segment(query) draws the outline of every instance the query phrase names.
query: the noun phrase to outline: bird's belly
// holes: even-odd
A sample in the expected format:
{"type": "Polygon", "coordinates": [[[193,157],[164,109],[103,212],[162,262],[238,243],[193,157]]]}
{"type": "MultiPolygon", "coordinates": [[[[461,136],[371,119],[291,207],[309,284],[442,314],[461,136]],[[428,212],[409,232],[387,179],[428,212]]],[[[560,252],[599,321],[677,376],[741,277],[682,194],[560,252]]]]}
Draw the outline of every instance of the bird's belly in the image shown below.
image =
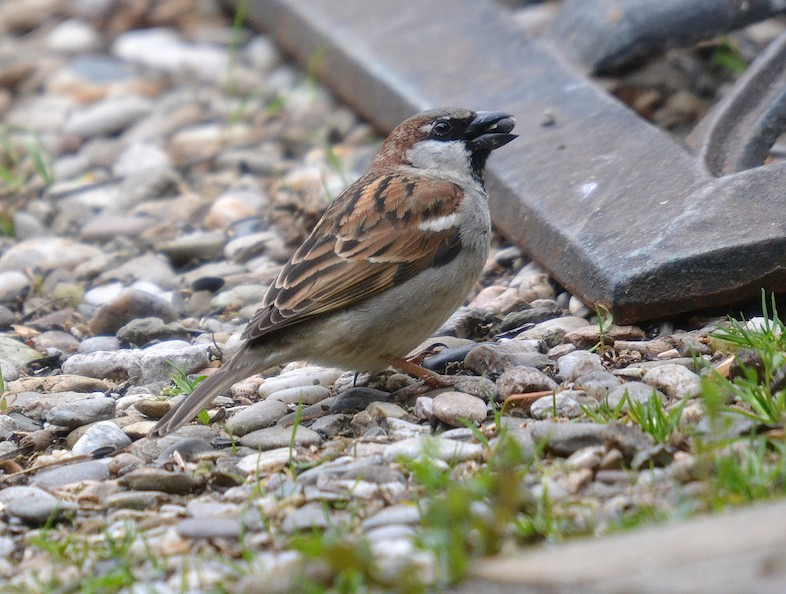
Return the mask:
{"type": "Polygon", "coordinates": [[[485,253],[465,249],[456,259],[443,267],[426,270],[403,285],[389,290],[349,309],[331,314],[331,323],[309,325],[304,331],[316,333],[316,343],[322,345],[310,356],[313,362],[350,369],[371,371],[386,368],[387,364],[380,358],[386,356],[403,357],[427,338],[461,305],[480,274],[486,257],[485,253]]]}

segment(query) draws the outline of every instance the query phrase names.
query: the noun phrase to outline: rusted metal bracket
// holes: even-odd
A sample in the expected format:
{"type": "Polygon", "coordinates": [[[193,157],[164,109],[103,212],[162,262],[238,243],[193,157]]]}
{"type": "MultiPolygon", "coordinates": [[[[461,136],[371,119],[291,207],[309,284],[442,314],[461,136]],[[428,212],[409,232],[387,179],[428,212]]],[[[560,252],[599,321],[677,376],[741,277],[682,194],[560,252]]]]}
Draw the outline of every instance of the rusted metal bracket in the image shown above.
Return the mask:
{"type": "Polygon", "coordinates": [[[385,131],[414,112],[437,105],[460,105],[478,109],[504,110],[517,115],[519,139],[491,158],[488,179],[494,221],[500,231],[548,269],[561,284],[590,303],[605,305],[620,322],[651,319],[699,308],[729,303],[757,295],[761,288],[783,292],[786,283],[786,162],[760,166],[770,143],[783,126],[784,61],[770,72],[782,49],[768,51],[691,138],[698,156],[643,120],[584,76],[585,67],[572,64],[551,36],[530,40],[502,6],[488,0],[410,0],[398,1],[252,0],[248,8],[249,19],[268,30],[280,46],[306,64],[319,51],[323,57],[318,73],[343,99],[385,131]]]}

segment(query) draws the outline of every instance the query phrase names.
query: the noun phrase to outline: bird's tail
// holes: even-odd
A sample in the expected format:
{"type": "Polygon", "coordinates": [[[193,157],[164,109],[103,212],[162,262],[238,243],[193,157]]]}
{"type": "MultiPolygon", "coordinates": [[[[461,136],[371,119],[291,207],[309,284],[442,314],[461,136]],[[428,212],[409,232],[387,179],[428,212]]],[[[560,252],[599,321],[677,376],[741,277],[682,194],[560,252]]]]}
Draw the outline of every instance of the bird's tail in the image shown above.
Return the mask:
{"type": "Polygon", "coordinates": [[[263,369],[258,364],[263,363],[264,357],[253,357],[249,355],[245,345],[218,371],[200,382],[189,395],[165,414],[148,434],[149,437],[162,437],[175,431],[190,421],[214,398],[237,382],[253,374],[258,370],[263,369]]]}

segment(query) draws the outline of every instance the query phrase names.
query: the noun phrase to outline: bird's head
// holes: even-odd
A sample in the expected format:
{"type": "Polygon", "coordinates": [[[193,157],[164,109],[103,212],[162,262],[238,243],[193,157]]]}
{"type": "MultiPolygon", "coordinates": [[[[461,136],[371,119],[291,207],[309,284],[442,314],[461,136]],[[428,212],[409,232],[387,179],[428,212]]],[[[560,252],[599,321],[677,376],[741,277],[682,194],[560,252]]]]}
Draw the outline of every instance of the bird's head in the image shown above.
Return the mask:
{"type": "Polygon", "coordinates": [[[439,108],[414,115],[397,126],[384,142],[375,160],[375,165],[382,166],[408,165],[419,169],[438,171],[442,173],[452,173],[459,176],[470,174],[477,179],[482,179],[482,173],[490,152],[514,140],[517,136],[511,133],[516,121],[511,115],[501,112],[477,112],[460,108],[439,108]]]}

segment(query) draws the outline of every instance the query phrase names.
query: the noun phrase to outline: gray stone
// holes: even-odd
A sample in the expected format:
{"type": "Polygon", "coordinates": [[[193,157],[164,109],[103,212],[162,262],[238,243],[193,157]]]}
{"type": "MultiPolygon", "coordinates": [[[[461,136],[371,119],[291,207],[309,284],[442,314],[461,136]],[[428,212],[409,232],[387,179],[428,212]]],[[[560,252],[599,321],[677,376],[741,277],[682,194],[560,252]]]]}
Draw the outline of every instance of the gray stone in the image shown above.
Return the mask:
{"type": "Polygon", "coordinates": [[[22,369],[30,362],[39,359],[43,356],[39,351],[28,346],[22,342],[6,336],[0,336],[0,360],[6,361],[15,367],[22,369]]]}
{"type": "Polygon", "coordinates": [[[508,313],[503,319],[500,325],[500,329],[504,332],[510,332],[530,324],[536,324],[559,317],[562,313],[562,309],[556,302],[546,299],[537,300],[540,304],[519,310],[508,313]]]}
{"type": "MultiPolygon", "coordinates": [[[[627,393],[629,400],[636,401],[645,405],[654,394],[658,396],[662,402],[666,402],[666,396],[661,392],[652,386],[641,382],[633,381],[621,384],[609,391],[606,399],[607,405],[611,408],[616,408],[627,393]]],[[[626,402],[622,407],[621,411],[627,411],[630,406],[626,402]]]]}
{"type": "Polygon", "coordinates": [[[329,397],[331,392],[326,388],[320,385],[307,385],[288,388],[274,392],[267,396],[267,400],[274,400],[282,402],[286,404],[306,404],[308,405],[315,404],[329,397]]]}
{"type": "Polygon", "coordinates": [[[58,499],[52,497],[51,499],[38,496],[28,498],[16,499],[6,505],[5,512],[10,516],[18,518],[26,524],[33,526],[39,526],[47,524],[53,521],[59,521],[74,516],[78,510],[78,506],[72,502],[58,499]]]}
{"type": "Polygon", "coordinates": [[[243,510],[245,506],[234,503],[229,503],[212,500],[203,500],[191,499],[186,505],[186,513],[192,517],[202,517],[239,518],[243,515],[243,510]]]}
{"type": "Polygon", "coordinates": [[[247,43],[244,50],[245,54],[253,68],[261,72],[268,72],[281,63],[281,57],[276,48],[273,42],[268,36],[262,35],[257,35],[247,43]]]}
{"type": "Polygon", "coordinates": [[[381,463],[381,456],[376,456],[371,459],[356,459],[345,457],[330,461],[302,472],[297,478],[298,482],[307,485],[313,485],[328,479],[353,480],[361,480],[372,483],[381,484],[395,482],[406,482],[404,475],[396,469],[381,463]]]}
{"type": "Polygon", "coordinates": [[[620,378],[607,371],[598,370],[586,374],[579,377],[575,380],[576,386],[589,396],[601,402],[615,388],[621,384],[620,378]]]}
{"type": "Polygon", "coordinates": [[[259,284],[244,284],[223,291],[211,299],[211,307],[215,310],[223,310],[234,309],[238,310],[249,305],[258,305],[261,296],[267,291],[267,286],[259,284]]]}
{"type": "Polygon", "coordinates": [[[511,340],[501,343],[487,343],[476,346],[468,353],[464,359],[465,366],[478,375],[487,374],[499,374],[508,369],[515,366],[524,366],[542,369],[547,366],[556,364],[555,362],[539,351],[536,345],[537,341],[517,340],[511,340]]]}
{"type": "Polygon", "coordinates": [[[168,323],[176,320],[177,315],[173,307],[162,298],[143,291],[132,289],[125,289],[114,299],[99,308],[95,313],[89,324],[94,334],[115,334],[117,330],[132,320],[140,318],[157,317],[168,323]]]}
{"type": "Polygon", "coordinates": [[[0,330],[4,330],[10,327],[16,320],[16,316],[11,310],[4,306],[0,304],[0,330]]]}
{"type": "Polygon", "coordinates": [[[645,333],[640,328],[633,326],[619,326],[612,324],[604,329],[603,334],[598,324],[593,324],[572,331],[566,334],[564,338],[565,342],[573,344],[581,349],[589,349],[605,341],[605,344],[614,344],[616,340],[625,341],[639,341],[645,338],[645,333]]]}
{"type": "Polygon", "coordinates": [[[401,524],[408,525],[417,525],[421,520],[421,513],[419,508],[414,505],[407,505],[400,504],[388,506],[384,508],[375,514],[365,519],[361,524],[361,528],[366,531],[384,526],[401,524]]]}
{"type": "Polygon", "coordinates": [[[510,287],[519,289],[520,298],[527,302],[531,302],[537,299],[550,299],[554,297],[554,290],[549,281],[548,275],[536,262],[531,262],[522,267],[510,283],[510,287]]]}
{"type": "Polygon", "coordinates": [[[600,466],[605,453],[605,446],[590,446],[579,450],[568,456],[565,462],[568,467],[575,469],[594,469],[600,466]]]}
{"type": "Polygon", "coordinates": [[[630,467],[635,470],[643,470],[655,467],[656,468],[667,466],[672,463],[674,459],[673,452],[666,446],[662,444],[655,444],[643,449],[638,450],[630,462],[630,467]]]}
{"type": "Polygon", "coordinates": [[[17,102],[5,116],[6,125],[13,125],[41,132],[45,131],[62,133],[62,126],[68,114],[75,106],[74,99],[64,96],[41,95],[28,96],[27,101],[17,102]]]}
{"type": "Polygon", "coordinates": [[[534,419],[546,419],[554,416],[562,418],[577,418],[583,414],[582,406],[594,409],[598,407],[599,402],[595,399],[586,395],[586,393],[580,390],[566,390],[551,396],[544,396],[533,403],[530,408],[530,413],[534,419]]]}
{"type": "Polygon", "coordinates": [[[158,491],[170,494],[185,495],[198,486],[198,482],[189,474],[184,472],[173,472],[162,469],[146,467],[134,470],[120,478],[121,485],[135,491],[158,491]]]}
{"type": "Polygon", "coordinates": [[[387,447],[383,455],[383,461],[388,462],[393,462],[403,459],[413,460],[422,455],[453,463],[471,460],[480,461],[483,457],[483,446],[479,444],[462,442],[425,435],[401,440],[387,447]]]}
{"type": "Polygon", "coordinates": [[[118,509],[130,509],[143,511],[146,510],[156,509],[170,497],[168,494],[157,491],[121,491],[109,495],[101,502],[103,509],[107,510],[118,509]]]}
{"type": "Polygon", "coordinates": [[[87,424],[112,418],[115,412],[115,401],[111,398],[91,398],[73,401],[65,406],[60,406],[56,404],[45,414],[45,420],[51,424],[71,428],[79,427],[87,424]]]}
{"type": "Polygon", "coordinates": [[[96,451],[106,448],[110,448],[116,451],[122,449],[131,444],[131,440],[114,422],[108,421],[101,421],[90,426],[74,445],[71,451],[76,455],[91,454],[96,451]]]}
{"type": "Polygon", "coordinates": [[[136,141],[130,144],[119,154],[112,167],[112,171],[115,176],[121,178],[133,178],[140,179],[144,177],[155,177],[157,172],[164,172],[168,176],[172,165],[168,154],[160,147],[150,142],[136,141]]]}
{"type": "Polygon", "coordinates": [[[12,302],[27,292],[31,284],[31,280],[23,272],[15,270],[0,272],[0,302],[12,302]]]}
{"type": "Polygon", "coordinates": [[[96,336],[87,338],[81,341],[77,350],[78,353],[89,353],[97,351],[114,351],[120,349],[120,342],[115,336],[96,336]]]}
{"type": "Polygon", "coordinates": [[[384,436],[384,430],[382,430],[374,419],[364,410],[354,415],[350,423],[350,425],[355,436],[359,437],[366,436],[370,430],[376,431],[378,428],[384,436]]]}
{"type": "MultiPolygon", "coordinates": [[[[99,275],[97,282],[105,282],[118,279],[123,280],[131,279],[135,281],[130,290],[140,289],[145,291],[149,294],[157,295],[161,293],[160,287],[173,287],[176,275],[171,265],[163,256],[149,253],[125,261],[122,265],[110,268],[99,275]]],[[[163,315],[161,311],[151,311],[146,315],[139,315],[135,317],[160,317],[166,321],[171,321],[163,315]]]]}
{"type": "Polygon", "coordinates": [[[298,509],[293,511],[287,515],[281,525],[282,532],[286,534],[291,534],[296,532],[327,528],[331,526],[340,525],[348,518],[347,512],[336,510],[328,510],[320,503],[307,503],[298,509]]]}
{"type": "Polygon", "coordinates": [[[407,411],[400,406],[392,402],[374,401],[369,404],[366,408],[366,412],[374,419],[384,418],[401,419],[408,417],[407,411]]]}
{"type": "Polygon", "coordinates": [[[434,416],[442,422],[455,427],[462,426],[467,421],[474,424],[482,422],[487,417],[487,404],[482,400],[474,396],[460,392],[450,391],[439,393],[434,399],[432,407],[434,416]]]}
{"type": "Polygon", "coordinates": [[[132,237],[137,237],[150,228],[154,220],[146,216],[130,216],[118,213],[102,212],[86,222],[80,230],[80,235],[85,241],[100,242],[107,242],[119,236],[132,237]]]}
{"type": "Polygon", "coordinates": [[[34,347],[40,351],[49,354],[60,353],[67,354],[77,352],[80,343],[78,339],[69,333],[57,330],[50,331],[46,331],[33,338],[32,342],[34,347]]]}
{"type": "Polygon", "coordinates": [[[12,436],[17,429],[17,425],[13,418],[7,415],[3,414],[0,417],[0,442],[7,440],[12,436]]]}
{"type": "Polygon", "coordinates": [[[307,420],[317,418],[327,414],[335,397],[331,397],[312,405],[304,406],[298,410],[297,408],[278,419],[276,425],[287,427],[293,426],[297,417],[300,417],[301,420],[307,420]]]}
{"type": "Polygon", "coordinates": [[[214,517],[195,517],[193,518],[187,518],[178,523],[176,529],[179,535],[185,538],[226,538],[237,539],[245,531],[240,518],[214,517]]]}
{"type": "Polygon", "coordinates": [[[413,409],[413,413],[418,419],[431,422],[434,417],[433,410],[433,398],[425,396],[421,396],[416,399],[413,409]]]}
{"type": "Polygon", "coordinates": [[[339,414],[329,414],[318,419],[314,423],[310,425],[310,429],[316,432],[324,438],[329,439],[336,436],[346,434],[351,432],[351,424],[352,416],[347,414],[337,413],[339,414]]]}
{"type": "Polygon", "coordinates": [[[504,372],[497,380],[497,385],[499,388],[500,394],[503,399],[513,394],[556,390],[558,386],[557,383],[544,373],[536,369],[527,367],[517,367],[504,372]]]}
{"type": "Polygon", "coordinates": [[[65,123],[64,130],[67,134],[72,134],[88,138],[103,135],[111,134],[122,130],[135,121],[145,116],[151,111],[152,105],[151,100],[133,95],[121,95],[104,99],[71,114],[65,123]]]}
{"type": "Polygon", "coordinates": [[[53,495],[38,487],[30,486],[15,485],[0,489],[0,504],[7,505],[16,500],[32,499],[37,498],[50,501],[56,501],[56,497],[53,495]]]}
{"type": "Polygon", "coordinates": [[[571,315],[579,317],[587,318],[593,313],[591,309],[576,296],[571,294],[569,301],[568,308],[571,315]]]}
{"type": "Polygon", "coordinates": [[[653,439],[636,426],[625,425],[620,423],[611,423],[605,427],[604,434],[604,443],[608,449],[616,449],[621,453],[624,461],[629,464],[640,451],[648,449],[655,445],[653,439]]]}
{"type": "Polygon", "coordinates": [[[477,397],[487,401],[500,401],[500,392],[495,382],[490,379],[485,377],[463,376],[457,376],[453,382],[452,388],[457,391],[463,392],[477,397]]]}
{"type": "Polygon", "coordinates": [[[388,551],[396,547],[398,559],[381,553],[377,562],[381,572],[395,574],[402,571],[402,567],[405,563],[402,552],[405,546],[410,556],[414,555],[416,551],[415,543],[419,532],[414,526],[399,524],[390,524],[367,530],[364,534],[373,549],[377,547],[382,551],[388,551]]]}
{"type": "MultiPolygon", "coordinates": [[[[42,393],[33,391],[24,391],[16,394],[15,398],[9,402],[8,412],[17,412],[35,419],[44,419],[54,407],[64,411],[78,403],[89,400],[107,400],[103,393],[63,392],[42,393]]],[[[106,404],[101,404],[96,408],[102,408],[106,404]]]]}
{"type": "Polygon", "coordinates": [[[88,53],[96,51],[100,49],[101,41],[101,36],[90,23],[77,19],[68,19],[56,24],[46,36],[45,42],[48,48],[57,52],[74,53],[88,53]]]}
{"type": "Polygon", "coordinates": [[[532,424],[529,428],[530,434],[537,448],[544,443],[547,452],[557,456],[566,457],[578,450],[590,446],[603,445],[606,426],[593,423],[563,423],[545,421],[532,424]]]}
{"type": "Polygon", "coordinates": [[[16,366],[4,359],[0,359],[0,372],[4,378],[4,382],[11,382],[15,381],[20,378],[20,373],[16,366]]]}
{"type": "Polygon", "coordinates": [[[41,430],[41,423],[21,414],[12,412],[7,415],[13,420],[16,427],[16,431],[32,434],[40,430],[41,430]]]}
{"type": "Polygon", "coordinates": [[[560,376],[567,381],[575,381],[577,378],[594,371],[606,371],[598,354],[587,351],[577,350],[569,353],[559,358],[558,363],[558,371],[560,376]]]}
{"type": "Polygon", "coordinates": [[[108,467],[109,471],[112,475],[119,476],[125,474],[131,470],[144,466],[145,461],[135,455],[125,452],[119,452],[108,459],[108,467]]]}
{"type": "Polygon", "coordinates": [[[754,421],[737,413],[729,411],[722,411],[714,418],[707,416],[703,416],[696,426],[696,432],[702,435],[708,440],[719,441],[730,440],[739,436],[750,435],[756,424],[754,421]]]}
{"type": "Polygon", "coordinates": [[[236,464],[237,469],[241,472],[248,474],[254,474],[272,472],[292,462],[296,457],[297,452],[287,447],[272,449],[273,450],[259,451],[245,456],[239,460],[236,464]]]}
{"type": "Polygon", "coordinates": [[[31,484],[50,489],[59,487],[84,481],[103,481],[109,478],[109,474],[107,462],[98,460],[88,460],[88,461],[46,468],[36,473],[31,482],[31,484]]]}
{"type": "Polygon", "coordinates": [[[294,428],[274,426],[251,432],[240,438],[240,444],[258,450],[269,450],[277,448],[289,446],[293,441],[293,431],[294,433],[294,445],[297,446],[307,447],[321,443],[322,439],[320,435],[314,431],[302,426],[294,428]]]}
{"type": "Polygon", "coordinates": [[[188,43],[182,40],[174,30],[161,28],[149,28],[126,31],[117,36],[112,47],[113,54],[126,61],[179,76],[185,72],[197,76],[205,82],[219,82],[212,79],[218,76],[224,76],[229,66],[229,55],[218,47],[206,44],[188,43]]]}
{"type": "Polygon", "coordinates": [[[36,237],[15,243],[0,256],[0,270],[6,271],[11,270],[23,271],[33,266],[45,272],[55,269],[72,270],[84,262],[103,255],[99,248],[75,241],[71,239],[58,237],[36,237]]]}
{"type": "Polygon", "coordinates": [[[117,330],[116,337],[123,343],[138,346],[144,346],[155,341],[162,341],[176,339],[187,339],[189,335],[188,331],[178,322],[171,322],[167,324],[159,318],[153,317],[133,319],[117,330]]]}
{"type": "Polygon", "coordinates": [[[151,383],[171,380],[174,371],[173,366],[188,375],[206,368],[209,364],[208,345],[191,345],[182,341],[173,340],[160,343],[150,346],[140,351],[141,356],[129,359],[128,374],[130,379],[143,385],[151,383]]]}
{"type": "Polygon", "coordinates": [[[226,422],[227,430],[236,436],[243,436],[256,430],[269,427],[286,414],[288,410],[287,406],[283,402],[275,400],[266,400],[257,402],[233,415],[226,422]]]}
{"type": "Polygon", "coordinates": [[[387,418],[384,423],[387,427],[390,438],[394,440],[401,440],[430,433],[430,428],[424,425],[403,419],[387,418]]]}
{"type": "Polygon", "coordinates": [[[583,318],[570,316],[566,316],[545,321],[538,324],[532,329],[526,330],[517,335],[517,339],[530,339],[541,340],[545,342],[547,349],[553,347],[562,342],[566,334],[571,331],[589,325],[589,322],[583,318]]]}
{"type": "Polygon", "coordinates": [[[95,306],[100,306],[110,302],[118,298],[124,289],[124,285],[119,282],[114,282],[92,287],[84,293],[84,303],[95,306]]]}
{"type": "Polygon", "coordinates": [[[331,412],[338,413],[350,413],[359,412],[365,410],[370,403],[376,401],[387,401],[390,397],[389,393],[366,387],[355,387],[340,393],[333,402],[330,408],[331,412]]]}
{"type": "Polygon", "coordinates": [[[712,351],[709,345],[705,343],[706,337],[706,333],[696,332],[677,332],[668,338],[674,342],[675,346],[682,357],[689,357],[707,355],[711,355],[712,351]]]}
{"type": "Polygon", "coordinates": [[[194,462],[200,454],[207,452],[214,451],[209,442],[205,439],[197,437],[180,438],[176,436],[172,438],[172,442],[162,449],[155,460],[156,464],[163,465],[172,462],[173,456],[177,451],[178,458],[186,462],[194,462]]]}
{"type": "Polygon", "coordinates": [[[168,256],[172,262],[179,265],[195,261],[216,259],[221,257],[226,241],[225,231],[214,231],[212,232],[195,232],[183,235],[163,243],[157,246],[158,251],[168,256]]]}
{"type": "Polygon", "coordinates": [[[642,369],[647,371],[653,369],[666,366],[675,365],[684,367],[689,370],[700,371],[703,363],[708,363],[710,359],[706,356],[696,358],[690,357],[679,357],[668,359],[648,361],[643,361],[631,364],[627,369],[630,370],[642,369]]]}
{"type": "Polygon", "coordinates": [[[134,361],[142,357],[141,351],[119,350],[115,351],[94,351],[71,355],[62,365],[63,373],[117,381],[126,381],[129,377],[129,369],[134,361]]]}
{"type": "Polygon", "coordinates": [[[360,479],[369,482],[380,484],[392,483],[393,482],[405,483],[406,479],[404,475],[396,469],[386,465],[371,463],[365,460],[361,460],[356,464],[351,467],[346,469],[340,474],[340,478],[351,480],[360,479]]]}
{"type": "Polygon", "coordinates": [[[206,229],[225,229],[234,222],[256,216],[263,211],[263,207],[268,207],[270,199],[259,190],[253,190],[242,188],[233,188],[215,198],[205,216],[203,223],[206,229]]]}
{"type": "Polygon", "coordinates": [[[643,382],[660,390],[672,399],[677,399],[690,398],[698,395],[701,391],[701,381],[699,376],[682,365],[674,364],[656,367],[649,370],[642,379],[643,382]]]}
{"type": "Polygon", "coordinates": [[[302,386],[319,385],[327,387],[331,386],[339,376],[345,373],[341,370],[322,367],[301,367],[283,373],[276,377],[266,379],[259,388],[258,392],[260,396],[266,397],[278,391],[289,388],[302,386]]]}
{"type": "Polygon", "coordinates": [[[253,150],[241,148],[223,150],[218,156],[216,160],[216,166],[222,169],[232,168],[239,169],[261,176],[267,176],[275,174],[282,157],[280,154],[269,154],[273,151],[268,151],[262,152],[255,147],[253,150]]]}
{"type": "MultiPolygon", "coordinates": [[[[32,392],[52,393],[67,392],[76,392],[85,393],[100,392],[104,393],[110,390],[112,386],[109,382],[99,379],[63,373],[58,375],[37,377],[33,376],[24,377],[10,383],[6,387],[11,393],[32,392]]],[[[90,397],[99,397],[104,395],[95,394],[90,397]]]]}

